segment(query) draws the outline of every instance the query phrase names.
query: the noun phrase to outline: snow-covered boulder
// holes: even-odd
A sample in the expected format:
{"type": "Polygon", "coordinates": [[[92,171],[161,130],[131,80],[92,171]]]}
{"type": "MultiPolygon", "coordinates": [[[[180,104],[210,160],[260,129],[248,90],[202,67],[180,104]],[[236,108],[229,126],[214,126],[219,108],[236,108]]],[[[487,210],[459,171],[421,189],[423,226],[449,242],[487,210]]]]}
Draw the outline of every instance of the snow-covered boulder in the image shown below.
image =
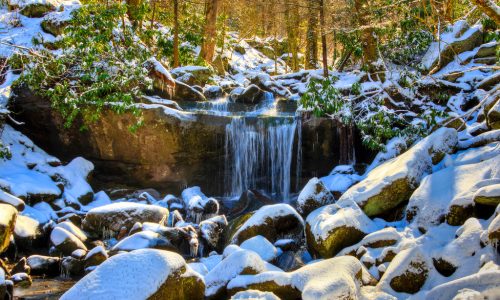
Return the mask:
{"type": "Polygon", "coordinates": [[[185,205],[188,217],[188,220],[198,223],[206,219],[213,217],[217,215],[219,211],[219,204],[217,200],[213,198],[210,198],[203,194],[199,187],[195,186],[196,187],[191,187],[184,190],[181,195],[185,205]]]}
{"type": "Polygon", "coordinates": [[[248,290],[246,291],[242,291],[237,293],[231,297],[231,300],[281,300],[276,295],[270,292],[263,292],[255,290],[248,290]]]}
{"type": "Polygon", "coordinates": [[[296,212],[294,208],[287,204],[276,204],[264,206],[258,210],[245,222],[241,225],[232,238],[232,243],[240,244],[244,241],[254,236],[261,235],[268,239],[269,241],[274,242],[282,236],[295,237],[301,239],[303,236],[304,226],[304,222],[301,216],[296,212]]]}
{"type": "Polygon", "coordinates": [[[498,214],[492,221],[488,227],[488,238],[492,244],[493,245],[495,245],[499,243],[500,239],[500,214],[498,214]]]}
{"type": "Polygon", "coordinates": [[[213,74],[213,71],[209,67],[199,66],[184,66],[173,69],[170,71],[173,77],[178,80],[184,83],[192,86],[195,85],[202,86],[202,87],[206,85],[210,78],[213,74]]]}
{"type": "Polygon", "coordinates": [[[32,275],[47,276],[56,276],[60,275],[60,270],[61,258],[57,257],[44,256],[40,255],[32,255],[27,258],[27,263],[30,268],[30,272],[32,275]]]}
{"type": "Polygon", "coordinates": [[[205,86],[204,91],[203,90],[204,96],[208,99],[216,99],[221,97],[224,95],[224,91],[223,90],[220,86],[216,86],[208,85],[209,86],[205,86]]]}
{"type": "Polygon", "coordinates": [[[83,229],[97,236],[101,236],[106,233],[114,235],[118,233],[123,226],[129,229],[137,222],[144,222],[163,223],[168,217],[168,209],[157,206],[126,202],[119,202],[95,208],[90,210],[85,217],[82,223],[83,229]]]}
{"type": "Polygon", "coordinates": [[[488,112],[486,119],[488,127],[492,129],[500,129],[500,101],[497,101],[496,103],[488,112]]]}
{"type": "Polygon", "coordinates": [[[334,256],[344,248],[355,244],[360,241],[363,237],[374,229],[373,223],[357,205],[356,203],[347,200],[336,204],[328,205],[318,209],[309,214],[306,220],[306,237],[309,250],[315,255],[325,258],[329,258],[334,256]]]}
{"type": "Polygon", "coordinates": [[[141,231],[125,238],[116,244],[112,249],[112,251],[130,251],[147,248],[168,249],[173,250],[174,248],[169,241],[157,233],[149,231],[141,231]]]}
{"type": "Polygon", "coordinates": [[[20,211],[24,210],[25,204],[23,200],[17,197],[5,192],[2,190],[0,190],[0,204],[9,204],[16,208],[19,212],[20,211]]]}
{"type": "Polygon", "coordinates": [[[10,11],[11,10],[19,9],[21,14],[25,16],[34,18],[38,18],[43,16],[49,12],[54,11],[59,7],[61,1],[55,0],[10,0],[8,2],[10,11]]]}
{"type": "Polygon", "coordinates": [[[474,203],[493,206],[496,207],[499,203],[500,205],[500,183],[498,184],[494,184],[486,186],[481,188],[476,191],[473,197],[474,203]]]}
{"type": "Polygon", "coordinates": [[[297,209],[303,216],[307,216],[309,213],[318,208],[334,202],[334,197],[331,193],[325,186],[318,178],[314,177],[307,183],[300,193],[297,200],[297,209]]]}
{"type": "Polygon", "coordinates": [[[471,216],[474,203],[474,195],[476,191],[486,185],[490,185],[496,183],[500,180],[500,156],[496,156],[481,162],[449,167],[441,170],[424,178],[418,188],[411,197],[407,207],[407,219],[413,222],[419,227],[424,229],[430,226],[439,224],[445,215],[448,223],[452,225],[461,225],[465,220],[471,216]]]}
{"type": "Polygon", "coordinates": [[[85,267],[86,268],[100,265],[101,264],[106,260],[108,259],[108,255],[104,247],[102,246],[96,246],[87,253],[84,259],[85,267]]]}
{"type": "Polygon", "coordinates": [[[64,221],[60,223],[59,223],[54,227],[58,228],[56,227],[62,228],[73,234],[75,236],[80,240],[83,242],[86,242],[87,240],[87,235],[79,228],[70,221],[64,221]]]}
{"type": "Polygon", "coordinates": [[[235,294],[240,291],[249,289],[269,292],[273,293],[282,299],[302,299],[306,300],[329,299],[356,299],[361,286],[375,283],[373,278],[356,258],[349,256],[344,256],[328,259],[307,265],[295,271],[287,273],[283,272],[266,272],[256,275],[239,276],[229,282],[228,287],[229,294],[235,294]]]}
{"type": "Polygon", "coordinates": [[[45,15],[40,25],[44,31],[50,33],[55,36],[61,35],[64,29],[69,23],[71,19],[71,13],[75,10],[81,7],[81,3],[77,0],[67,1],[61,5],[58,11],[51,12],[45,15]]]}
{"type": "Polygon", "coordinates": [[[379,287],[384,291],[390,293],[394,291],[402,293],[414,294],[418,292],[425,283],[429,276],[430,270],[429,263],[427,257],[419,247],[415,247],[413,248],[404,250],[397,254],[380,280],[379,287]]]}
{"type": "Polygon", "coordinates": [[[432,165],[440,162],[446,153],[450,153],[454,150],[458,140],[456,130],[448,128],[440,128],[432,134],[425,138],[401,155],[386,162],[369,172],[366,178],[352,187],[343,194],[339,200],[353,200],[360,206],[367,215],[371,217],[384,214],[390,211],[409,199],[414,190],[418,187],[423,177],[432,171],[432,165]]]}
{"type": "Polygon", "coordinates": [[[60,252],[65,255],[70,255],[74,250],[80,249],[87,250],[86,246],[83,243],[79,238],[67,230],[61,227],[55,227],[52,231],[50,237],[51,242],[56,248],[60,252]]]}
{"type": "Polygon", "coordinates": [[[0,204],[0,253],[7,249],[10,243],[10,237],[13,232],[15,228],[15,224],[18,212],[13,206],[6,204],[0,204]]]}
{"type": "Polygon", "coordinates": [[[269,262],[273,260],[280,254],[280,250],[279,250],[264,237],[259,235],[246,240],[239,246],[243,249],[253,251],[259,255],[265,261],[269,262]]]}
{"type": "Polygon", "coordinates": [[[43,231],[42,227],[38,221],[34,219],[27,216],[22,215],[18,215],[16,220],[14,232],[14,236],[15,242],[18,247],[23,250],[28,250],[36,244],[38,245],[40,241],[39,240],[43,235],[43,231]]]}
{"type": "Polygon", "coordinates": [[[257,86],[252,84],[244,89],[239,94],[233,93],[231,95],[232,100],[236,102],[247,104],[257,104],[262,100],[264,96],[264,92],[257,86]]]}
{"type": "Polygon", "coordinates": [[[201,234],[201,236],[207,245],[208,245],[210,250],[214,249],[215,250],[221,250],[224,241],[223,236],[224,232],[228,225],[227,218],[223,215],[217,216],[204,221],[200,222],[199,227],[201,234]]]}
{"type": "Polygon", "coordinates": [[[205,296],[211,299],[219,299],[225,295],[227,283],[238,275],[245,275],[256,274],[268,271],[280,271],[279,269],[262,260],[258,254],[254,252],[235,248],[233,251],[229,252],[230,253],[205,276],[205,283],[206,285],[205,296]]]}
{"type": "Polygon", "coordinates": [[[128,299],[132,300],[153,299],[203,299],[204,285],[203,279],[189,267],[181,256],[172,252],[150,249],[144,249],[127,253],[115,255],[104,262],[78,282],[62,296],[62,300],[95,299],[128,299]]]}
{"type": "Polygon", "coordinates": [[[422,64],[423,68],[430,71],[435,68],[439,68],[446,65],[454,59],[455,55],[471,50],[478,46],[482,41],[482,26],[480,25],[469,26],[465,20],[461,20],[447,28],[447,30],[440,35],[440,40],[432,43],[431,44],[428,50],[422,59],[422,64]]]}
{"type": "Polygon", "coordinates": [[[11,280],[13,281],[15,285],[24,288],[26,288],[32,285],[32,280],[30,276],[26,273],[16,273],[11,276],[11,280]]]}

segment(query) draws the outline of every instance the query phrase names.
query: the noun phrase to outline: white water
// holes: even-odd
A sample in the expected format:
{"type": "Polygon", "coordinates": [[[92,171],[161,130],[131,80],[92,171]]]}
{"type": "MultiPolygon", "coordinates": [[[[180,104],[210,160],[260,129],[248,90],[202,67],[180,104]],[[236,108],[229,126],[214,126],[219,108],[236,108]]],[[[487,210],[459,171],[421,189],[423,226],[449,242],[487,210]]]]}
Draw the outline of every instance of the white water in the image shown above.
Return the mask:
{"type": "Polygon", "coordinates": [[[272,193],[272,195],[286,202],[290,200],[291,168],[294,139],[297,122],[295,118],[281,118],[271,119],[238,117],[233,119],[231,123],[226,126],[226,141],[225,145],[226,155],[226,183],[230,188],[227,196],[238,197],[245,191],[249,189],[264,189],[272,193]]]}

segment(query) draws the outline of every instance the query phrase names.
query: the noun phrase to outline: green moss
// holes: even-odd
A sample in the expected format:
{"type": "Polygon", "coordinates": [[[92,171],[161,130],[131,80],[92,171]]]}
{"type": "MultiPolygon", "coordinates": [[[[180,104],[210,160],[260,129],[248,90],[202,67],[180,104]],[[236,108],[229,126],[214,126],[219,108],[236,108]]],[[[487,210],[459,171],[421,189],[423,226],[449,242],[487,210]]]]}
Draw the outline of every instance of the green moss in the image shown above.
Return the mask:
{"type": "Polygon", "coordinates": [[[394,291],[399,292],[413,294],[417,293],[421,288],[424,284],[428,276],[428,270],[424,262],[411,262],[409,267],[412,271],[408,270],[402,274],[393,278],[390,282],[390,286],[392,287],[394,291]]]}
{"type": "Polygon", "coordinates": [[[415,189],[411,185],[408,178],[403,178],[395,181],[391,184],[383,188],[380,193],[370,198],[360,206],[367,216],[372,217],[378,216],[383,214],[388,211],[395,208],[400,204],[404,202],[408,201],[411,195],[415,189]]]}
{"type": "Polygon", "coordinates": [[[328,233],[328,238],[324,240],[320,238],[316,240],[311,232],[309,224],[306,224],[306,234],[308,247],[312,254],[324,258],[329,258],[333,257],[346,247],[351,246],[359,242],[366,234],[363,232],[353,227],[342,226],[334,229],[328,233]]]}

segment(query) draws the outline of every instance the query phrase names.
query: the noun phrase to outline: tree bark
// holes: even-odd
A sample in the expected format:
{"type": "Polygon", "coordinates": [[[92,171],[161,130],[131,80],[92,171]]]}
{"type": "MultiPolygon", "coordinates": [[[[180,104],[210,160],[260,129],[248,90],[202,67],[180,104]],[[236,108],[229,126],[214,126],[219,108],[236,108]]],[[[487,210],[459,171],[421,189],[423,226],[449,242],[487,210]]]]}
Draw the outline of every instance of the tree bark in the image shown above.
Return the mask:
{"type": "Polygon", "coordinates": [[[497,26],[500,25],[500,13],[499,15],[500,8],[494,1],[490,0],[471,0],[473,4],[474,4],[485,14],[496,23],[497,26]]]}
{"type": "Polygon", "coordinates": [[[173,68],[178,67],[180,66],[179,53],[179,13],[178,0],[173,0],[174,12],[174,25],[173,52],[173,68]]]}
{"type": "Polygon", "coordinates": [[[305,65],[306,69],[313,69],[317,68],[318,46],[318,34],[317,30],[318,26],[318,8],[315,1],[308,2],[308,22],[306,38],[306,42],[305,65]]]}
{"type": "Polygon", "coordinates": [[[329,75],[328,68],[328,59],[327,42],[325,30],[325,13],[324,0],[319,0],[320,16],[321,39],[322,43],[322,48],[323,70],[323,75],[326,79],[329,75]]]}
{"type": "Polygon", "coordinates": [[[368,10],[369,2],[366,0],[354,0],[354,6],[358,25],[361,29],[361,40],[363,55],[363,64],[367,69],[371,73],[377,70],[376,69],[373,63],[377,60],[376,41],[374,34],[374,30],[372,26],[370,26],[369,12],[368,10]]]}
{"type": "Polygon", "coordinates": [[[216,41],[216,27],[217,15],[219,0],[208,0],[207,4],[205,25],[204,32],[204,36],[202,44],[200,53],[200,57],[204,59],[207,63],[211,63],[213,59],[215,51],[216,41]]]}
{"type": "Polygon", "coordinates": [[[291,67],[293,71],[298,71],[299,67],[298,52],[299,52],[298,37],[299,17],[298,6],[290,0],[285,0],[285,18],[287,33],[289,50],[291,54],[291,67]]]}

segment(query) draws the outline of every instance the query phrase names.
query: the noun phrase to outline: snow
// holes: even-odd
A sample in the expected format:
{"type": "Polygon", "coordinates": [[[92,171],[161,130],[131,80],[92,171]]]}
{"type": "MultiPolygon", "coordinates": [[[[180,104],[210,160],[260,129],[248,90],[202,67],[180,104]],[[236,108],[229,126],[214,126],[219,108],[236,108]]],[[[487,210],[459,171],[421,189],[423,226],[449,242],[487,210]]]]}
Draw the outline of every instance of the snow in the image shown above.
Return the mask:
{"type": "Polygon", "coordinates": [[[458,294],[460,290],[466,289],[470,289],[481,292],[489,289],[496,288],[500,288],[500,271],[489,271],[485,272],[482,272],[455,280],[445,283],[434,288],[426,294],[427,299],[444,300],[451,299],[458,294]]]}
{"type": "Polygon", "coordinates": [[[231,300],[281,300],[276,295],[270,292],[263,292],[255,290],[245,290],[247,291],[242,291],[237,293],[231,297],[231,300]]]}
{"type": "MultiPolygon", "coordinates": [[[[474,195],[473,197],[475,198],[478,197],[489,197],[494,198],[492,197],[500,198],[500,184],[491,184],[493,185],[486,186],[479,189],[477,191],[474,195]]],[[[500,177],[499,180],[500,182],[500,177]]]]}
{"type": "Polygon", "coordinates": [[[24,201],[12,195],[1,190],[0,191],[0,203],[10,204],[11,205],[18,209],[23,208],[24,208],[24,201]]]}
{"type": "Polygon", "coordinates": [[[258,254],[265,261],[269,262],[275,259],[280,254],[280,250],[279,250],[264,237],[259,235],[242,242],[240,246],[243,249],[252,251],[258,254]]]}
{"type": "Polygon", "coordinates": [[[496,130],[492,130],[469,139],[461,141],[459,141],[458,146],[459,149],[466,149],[472,147],[476,147],[480,145],[488,144],[493,142],[500,141],[500,129],[496,130]]]}
{"type": "Polygon", "coordinates": [[[303,189],[301,191],[298,197],[297,202],[297,206],[300,208],[307,204],[308,201],[312,201],[319,206],[321,206],[333,202],[333,195],[328,191],[333,189],[326,187],[323,183],[323,179],[320,181],[317,177],[313,177],[315,178],[310,179],[303,189]]]}
{"type": "Polygon", "coordinates": [[[171,276],[180,276],[175,274],[182,272],[182,268],[186,268],[186,272],[181,276],[194,276],[198,277],[197,273],[193,272],[180,255],[172,252],[150,249],[144,249],[116,255],[110,258],[100,265],[93,271],[79,281],[61,297],[62,300],[97,299],[117,299],[142,300],[152,296],[165,281],[171,276]]]}
{"type": "Polygon", "coordinates": [[[102,246],[96,246],[87,253],[85,257],[85,260],[87,260],[93,256],[99,253],[103,255],[104,257],[108,257],[108,255],[104,247],[102,246]]]}
{"type": "Polygon", "coordinates": [[[5,204],[0,204],[0,226],[4,228],[9,228],[9,223],[16,217],[18,212],[17,211],[13,206],[5,204]]]}
{"type": "Polygon", "coordinates": [[[262,207],[253,214],[238,230],[233,237],[233,243],[235,240],[239,233],[251,227],[260,225],[265,223],[267,219],[274,219],[280,217],[291,215],[293,216],[303,224],[305,224],[301,216],[297,213],[293,207],[287,204],[275,204],[273,205],[267,205],[262,207]]]}
{"type": "Polygon", "coordinates": [[[26,216],[20,215],[18,215],[16,221],[14,232],[16,237],[29,238],[33,238],[38,236],[41,234],[39,226],[40,226],[40,223],[36,220],[32,218],[26,216]]]}
{"type": "Polygon", "coordinates": [[[61,227],[55,227],[52,231],[50,237],[50,239],[53,245],[57,247],[58,246],[68,241],[74,244],[78,249],[82,249],[86,250],[87,249],[85,245],[75,235],[65,229],[61,227]]]}
{"type": "Polygon", "coordinates": [[[375,168],[367,175],[365,179],[352,187],[343,194],[339,200],[353,200],[361,206],[365,205],[369,199],[380,194],[384,188],[386,188],[398,180],[407,180],[410,186],[416,188],[424,176],[432,170],[432,157],[428,154],[437,153],[447,153],[453,150],[457,142],[457,133],[454,129],[446,128],[440,128],[432,134],[420,141],[410,149],[396,158],[390,160],[375,168]]]}
{"type": "Polygon", "coordinates": [[[50,220],[54,220],[58,218],[57,214],[55,212],[49,204],[45,202],[41,202],[36,204],[33,206],[34,207],[26,205],[24,210],[21,213],[22,215],[27,216],[34,219],[40,223],[41,224],[45,224],[49,222],[50,220]]]}
{"type": "Polygon", "coordinates": [[[125,238],[116,244],[112,249],[114,251],[131,251],[146,248],[153,248],[153,247],[168,243],[166,240],[165,240],[157,233],[149,231],[141,231],[125,238]]]}
{"type": "Polygon", "coordinates": [[[87,237],[83,231],[79,228],[69,221],[65,221],[60,223],[55,226],[57,229],[57,227],[62,228],[73,234],[76,237],[83,242],[87,241],[87,237]]]}

